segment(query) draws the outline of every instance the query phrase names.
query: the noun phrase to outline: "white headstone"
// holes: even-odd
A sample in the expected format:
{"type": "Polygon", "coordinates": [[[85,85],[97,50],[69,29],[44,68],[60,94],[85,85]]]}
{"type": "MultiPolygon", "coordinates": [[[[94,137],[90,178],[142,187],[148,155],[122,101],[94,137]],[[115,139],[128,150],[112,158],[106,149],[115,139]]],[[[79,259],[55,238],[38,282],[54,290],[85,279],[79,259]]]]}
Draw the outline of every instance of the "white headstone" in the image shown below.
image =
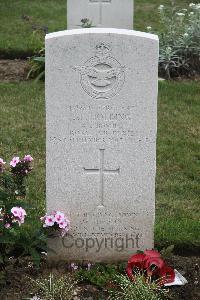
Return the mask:
{"type": "Polygon", "coordinates": [[[156,145],[158,62],[158,38],[154,35],[134,31],[111,29],[80,29],[48,34],[46,38],[46,78],[47,150],[47,208],[48,212],[55,210],[63,211],[71,221],[71,230],[64,240],[57,238],[50,241],[50,246],[58,253],[53,255],[54,260],[65,259],[75,261],[114,261],[125,260],[134,252],[153,247],[154,216],[156,157],[156,145]]]}
{"type": "Polygon", "coordinates": [[[134,0],[67,0],[67,29],[75,29],[80,28],[81,20],[85,18],[89,19],[94,27],[100,27],[129,29],[133,29],[134,0]]]}

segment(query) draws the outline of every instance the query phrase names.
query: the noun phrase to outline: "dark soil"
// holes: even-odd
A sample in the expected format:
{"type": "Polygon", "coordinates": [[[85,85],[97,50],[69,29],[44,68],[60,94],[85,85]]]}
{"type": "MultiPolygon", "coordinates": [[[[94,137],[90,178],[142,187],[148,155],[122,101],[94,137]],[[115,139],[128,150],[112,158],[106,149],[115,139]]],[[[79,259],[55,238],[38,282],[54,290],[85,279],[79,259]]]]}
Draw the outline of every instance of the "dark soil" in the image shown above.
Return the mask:
{"type": "Polygon", "coordinates": [[[193,256],[189,257],[173,256],[170,260],[168,260],[169,264],[179,271],[187,280],[188,282],[189,283],[184,286],[178,287],[174,287],[170,288],[170,294],[171,298],[169,299],[182,300],[200,300],[200,257],[195,257],[193,256]]]}
{"type": "MultiPolygon", "coordinates": [[[[58,268],[52,270],[48,269],[45,260],[42,264],[40,271],[33,267],[32,262],[31,264],[28,259],[20,262],[13,261],[12,259],[6,269],[6,283],[0,292],[0,300],[15,300],[28,299],[31,295],[30,280],[27,278],[31,277],[34,278],[38,278],[42,276],[47,275],[52,271],[58,274],[58,272],[62,274],[67,272],[63,268],[59,270],[58,268]]],[[[169,264],[175,268],[188,280],[188,284],[184,286],[178,287],[171,287],[169,290],[169,299],[180,300],[200,300],[200,257],[195,256],[187,257],[176,256],[172,256],[168,261],[169,264]]],[[[105,289],[101,289],[96,286],[87,282],[79,284],[74,300],[99,300],[108,299],[108,293],[105,289]]]]}
{"type": "Polygon", "coordinates": [[[4,83],[13,82],[17,82],[21,81],[26,80],[27,75],[29,68],[27,60],[22,60],[16,59],[14,60],[0,60],[0,82],[6,82],[4,83]]]}

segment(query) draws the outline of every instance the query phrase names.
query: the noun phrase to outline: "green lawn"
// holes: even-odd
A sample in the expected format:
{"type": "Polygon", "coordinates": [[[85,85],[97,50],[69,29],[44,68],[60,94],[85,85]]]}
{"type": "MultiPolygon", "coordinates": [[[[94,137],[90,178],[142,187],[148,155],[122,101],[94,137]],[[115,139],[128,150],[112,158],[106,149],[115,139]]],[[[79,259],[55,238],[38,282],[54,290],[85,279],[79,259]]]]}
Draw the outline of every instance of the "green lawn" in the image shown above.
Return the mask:
{"type": "Polygon", "coordinates": [[[62,30],[66,29],[66,0],[31,0],[1,0],[0,17],[0,55],[2,56],[17,57],[31,55],[37,50],[41,48],[43,44],[44,37],[38,39],[38,35],[34,35],[33,32],[32,25],[41,26],[47,26],[49,31],[49,32],[62,30]],[[29,18],[29,21],[23,19],[23,15],[29,18]]]}
{"type": "MultiPolygon", "coordinates": [[[[49,31],[49,32],[62,30],[66,29],[66,0],[20,0],[1,0],[0,11],[0,57],[10,57],[14,58],[31,56],[41,48],[43,44],[44,37],[37,34],[33,34],[32,26],[36,25],[42,27],[47,26],[49,31]]],[[[136,30],[146,30],[146,26],[151,25],[155,28],[159,28],[158,20],[159,20],[157,7],[161,4],[170,3],[170,0],[135,0],[135,12],[134,21],[136,30]]],[[[186,7],[191,1],[192,0],[175,0],[178,5],[186,7]]],[[[193,0],[192,2],[197,3],[200,1],[198,0],[193,0]]]]}
{"type": "Polygon", "coordinates": [[[7,162],[15,155],[22,157],[26,154],[31,154],[34,158],[34,170],[29,178],[30,184],[30,188],[28,191],[28,199],[30,203],[37,207],[40,211],[44,209],[45,199],[45,113],[44,92],[44,88],[43,84],[20,83],[22,84],[0,84],[0,103],[1,111],[0,126],[1,130],[0,151],[0,157],[4,157],[7,162]]]}
{"type": "Polygon", "coordinates": [[[199,212],[200,179],[199,175],[200,165],[200,142],[199,144],[200,128],[199,118],[200,112],[200,87],[199,83],[191,82],[184,83],[176,82],[166,82],[160,84],[158,110],[158,129],[157,152],[157,175],[156,198],[156,241],[160,244],[165,245],[166,243],[173,244],[174,242],[181,247],[185,244],[192,249],[192,243],[200,243],[199,233],[200,231],[199,212]]]}
{"type": "MultiPolygon", "coordinates": [[[[200,166],[199,140],[200,130],[199,122],[200,106],[200,87],[199,83],[191,82],[179,83],[181,82],[161,82],[159,89],[159,98],[157,158],[156,219],[156,242],[160,247],[163,246],[174,244],[178,247],[184,247],[189,248],[195,245],[200,245],[199,235],[200,227],[198,222],[199,212],[199,205],[200,185],[198,174],[200,166]]],[[[36,84],[30,83],[10,84],[0,84],[0,98],[1,114],[0,123],[1,133],[0,156],[9,161],[12,155],[17,154],[22,155],[30,153],[34,158],[34,171],[30,178],[30,189],[28,193],[28,198],[31,203],[36,203],[39,212],[45,208],[45,114],[44,89],[43,83],[36,84]]]]}

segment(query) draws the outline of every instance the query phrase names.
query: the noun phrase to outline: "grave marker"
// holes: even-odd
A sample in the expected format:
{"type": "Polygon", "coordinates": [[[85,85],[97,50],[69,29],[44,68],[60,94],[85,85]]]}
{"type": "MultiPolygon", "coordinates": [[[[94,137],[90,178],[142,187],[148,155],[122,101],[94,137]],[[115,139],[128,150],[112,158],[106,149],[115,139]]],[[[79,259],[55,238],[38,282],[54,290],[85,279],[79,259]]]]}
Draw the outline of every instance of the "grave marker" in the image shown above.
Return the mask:
{"type": "Polygon", "coordinates": [[[64,240],[56,238],[49,241],[49,247],[54,249],[58,254],[52,254],[52,258],[56,260],[63,259],[74,261],[100,261],[107,262],[125,260],[138,250],[143,250],[153,247],[155,192],[156,127],[157,113],[157,93],[158,41],[157,36],[140,32],[125,30],[95,28],[91,29],[70,30],[46,35],[46,78],[47,150],[47,207],[48,213],[54,210],[63,211],[71,222],[71,230],[64,240]]]}
{"type": "Polygon", "coordinates": [[[68,29],[79,29],[81,24],[81,20],[86,18],[92,21],[92,26],[99,27],[133,29],[134,0],[67,0],[67,17],[68,29]]]}
{"type": "Polygon", "coordinates": [[[111,0],[88,0],[92,3],[94,3],[99,5],[99,20],[98,25],[100,26],[98,27],[103,26],[102,18],[103,16],[102,17],[103,10],[102,12],[103,8],[103,5],[107,3],[111,3],[111,0]]]}

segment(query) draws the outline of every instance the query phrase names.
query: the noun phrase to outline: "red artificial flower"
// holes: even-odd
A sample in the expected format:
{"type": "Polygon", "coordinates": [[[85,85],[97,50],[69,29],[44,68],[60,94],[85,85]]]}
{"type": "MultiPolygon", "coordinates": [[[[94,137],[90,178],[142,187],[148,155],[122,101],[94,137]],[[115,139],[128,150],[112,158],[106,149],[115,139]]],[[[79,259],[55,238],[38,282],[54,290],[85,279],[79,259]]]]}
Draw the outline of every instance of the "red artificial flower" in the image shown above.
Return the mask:
{"type": "Polygon", "coordinates": [[[158,251],[154,250],[146,250],[145,249],[144,254],[151,257],[161,257],[160,253],[158,251]]]}
{"type": "Polygon", "coordinates": [[[173,269],[166,265],[164,261],[161,257],[159,252],[154,250],[147,250],[143,252],[145,253],[140,254],[136,254],[131,257],[128,262],[128,264],[126,270],[128,276],[133,282],[134,280],[133,269],[141,270],[146,272],[147,276],[154,276],[160,279],[161,279],[161,284],[170,283],[174,281],[175,277],[175,273],[173,269]]]}
{"type": "Polygon", "coordinates": [[[160,271],[160,276],[162,279],[162,284],[171,283],[175,280],[175,273],[173,269],[165,264],[164,269],[163,267],[160,271]]]}
{"type": "Polygon", "coordinates": [[[133,255],[130,259],[129,259],[127,268],[126,270],[127,274],[129,277],[130,278],[134,277],[132,273],[132,266],[139,269],[144,269],[144,263],[146,255],[142,253],[140,254],[133,255]]]}

